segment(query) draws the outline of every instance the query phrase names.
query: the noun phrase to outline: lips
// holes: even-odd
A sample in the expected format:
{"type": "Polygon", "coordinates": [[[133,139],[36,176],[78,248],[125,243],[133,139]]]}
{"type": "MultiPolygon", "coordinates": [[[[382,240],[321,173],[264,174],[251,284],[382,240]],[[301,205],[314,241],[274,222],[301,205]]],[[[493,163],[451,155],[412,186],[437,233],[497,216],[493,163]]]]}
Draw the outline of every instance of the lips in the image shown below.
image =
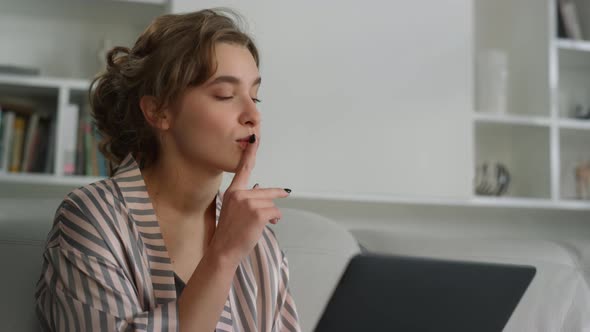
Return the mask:
{"type": "Polygon", "coordinates": [[[253,135],[250,135],[246,136],[235,141],[242,142],[248,142],[250,141],[250,137],[253,135]]]}

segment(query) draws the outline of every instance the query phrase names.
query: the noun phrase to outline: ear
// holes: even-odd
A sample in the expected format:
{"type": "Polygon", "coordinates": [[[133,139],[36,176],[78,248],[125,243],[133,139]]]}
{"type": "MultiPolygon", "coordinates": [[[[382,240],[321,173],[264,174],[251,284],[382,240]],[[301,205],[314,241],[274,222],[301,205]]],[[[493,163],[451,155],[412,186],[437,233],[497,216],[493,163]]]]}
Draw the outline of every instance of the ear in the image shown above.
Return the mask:
{"type": "Polygon", "coordinates": [[[170,116],[169,112],[167,108],[159,109],[157,107],[156,97],[146,95],[141,97],[139,103],[140,108],[147,122],[153,127],[157,129],[164,130],[168,130],[170,127],[170,116]]]}

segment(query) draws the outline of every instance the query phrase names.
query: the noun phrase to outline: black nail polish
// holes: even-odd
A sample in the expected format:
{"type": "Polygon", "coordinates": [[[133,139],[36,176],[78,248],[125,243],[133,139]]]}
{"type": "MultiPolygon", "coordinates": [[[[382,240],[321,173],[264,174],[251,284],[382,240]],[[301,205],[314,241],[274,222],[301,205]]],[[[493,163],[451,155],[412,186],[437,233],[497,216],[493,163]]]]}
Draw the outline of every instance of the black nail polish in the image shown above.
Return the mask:
{"type": "Polygon", "coordinates": [[[285,191],[290,194],[292,190],[288,188],[284,188],[285,191]]]}
{"type": "Polygon", "coordinates": [[[252,144],[256,142],[256,135],[254,134],[252,134],[249,139],[249,143],[252,144]]]}

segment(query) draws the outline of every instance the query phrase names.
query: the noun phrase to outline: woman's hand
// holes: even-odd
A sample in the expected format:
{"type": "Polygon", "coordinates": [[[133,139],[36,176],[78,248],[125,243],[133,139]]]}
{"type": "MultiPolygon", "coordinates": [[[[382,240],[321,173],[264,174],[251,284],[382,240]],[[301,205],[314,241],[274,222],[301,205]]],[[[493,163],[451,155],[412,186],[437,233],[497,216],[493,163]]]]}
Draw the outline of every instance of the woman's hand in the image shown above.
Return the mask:
{"type": "Polygon", "coordinates": [[[209,249],[213,255],[218,255],[226,261],[237,266],[242,259],[249,254],[261,237],[264,228],[269,221],[275,222],[282,217],[280,210],[275,205],[272,199],[289,197],[289,191],[282,188],[264,188],[246,189],[251,172],[255,165],[256,153],[261,139],[256,139],[254,143],[248,144],[243,154],[239,165],[232,182],[224,194],[223,205],[216,230],[209,249]]]}

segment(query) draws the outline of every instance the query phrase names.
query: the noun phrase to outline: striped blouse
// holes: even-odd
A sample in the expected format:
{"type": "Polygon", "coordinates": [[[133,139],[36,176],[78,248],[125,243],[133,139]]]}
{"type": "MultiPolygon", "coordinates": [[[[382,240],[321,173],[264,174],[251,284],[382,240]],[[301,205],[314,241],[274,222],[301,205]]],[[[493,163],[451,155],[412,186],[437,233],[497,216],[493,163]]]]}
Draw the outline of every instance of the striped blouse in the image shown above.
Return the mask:
{"type": "MultiPolygon", "coordinates": [[[[138,165],[130,154],[123,162],[113,177],[73,190],[63,201],[57,209],[52,229],[49,233],[43,257],[43,268],[36,292],[36,311],[44,331],[178,331],[178,304],[173,269],[138,165]]],[[[224,308],[216,326],[216,331],[300,331],[295,303],[290,293],[288,262],[272,230],[266,226],[262,237],[251,253],[238,265],[224,308]]],[[[222,204],[222,195],[219,191],[216,200],[216,224],[218,220],[222,204]]]]}

